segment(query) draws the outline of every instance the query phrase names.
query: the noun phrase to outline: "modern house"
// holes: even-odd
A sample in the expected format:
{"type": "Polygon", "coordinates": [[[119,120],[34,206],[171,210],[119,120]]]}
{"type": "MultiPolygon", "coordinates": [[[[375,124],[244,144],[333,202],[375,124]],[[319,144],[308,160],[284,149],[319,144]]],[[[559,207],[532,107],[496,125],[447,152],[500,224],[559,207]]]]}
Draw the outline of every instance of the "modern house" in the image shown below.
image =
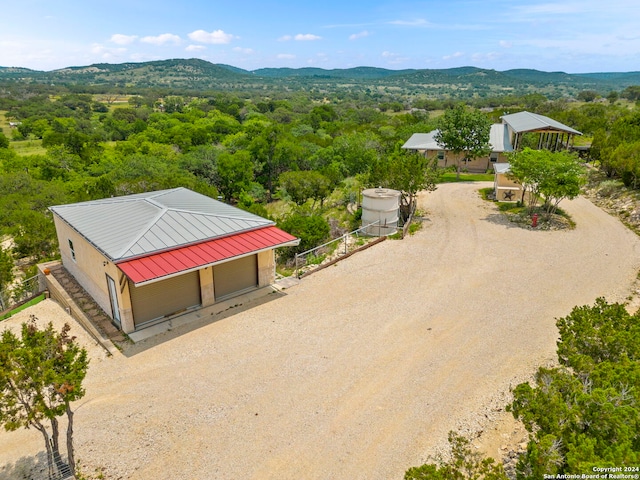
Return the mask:
{"type": "Polygon", "coordinates": [[[571,145],[574,135],[581,135],[580,132],[547,117],[525,111],[513,114],[501,116],[502,123],[491,125],[489,142],[491,146],[491,153],[486,157],[481,157],[474,159],[465,159],[462,154],[456,155],[452,152],[447,151],[444,146],[438,143],[435,139],[438,129],[427,133],[414,133],[401,148],[422,152],[426,157],[437,157],[439,167],[444,167],[457,165],[458,160],[462,161],[462,167],[471,172],[488,172],[493,164],[509,162],[507,154],[521,148],[524,134],[538,134],[537,149],[559,150],[567,148],[571,145]]]}
{"type": "Polygon", "coordinates": [[[275,280],[275,248],[299,244],[299,240],[274,226],[274,222],[184,188],[166,190],[51,207],[58,236],[63,265],[123,331],[129,333],[190,310],[208,306],[231,297],[273,284],[275,280]]]}
{"type": "Polygon", "coordinates": [[[486,157],[481,157],[473,159],[465,159],[463,154],[455,154],[446,150],[444,146],[439,143],[435,140],[438,130],[434,130],[428,133],[414,133],[402,147],[404,149],[418,151],[428,157],[437,157],[438,167],[456,166],[459,159],[463,168],[471,172],[485,172],[490,169],[493,163],[506,162],[507,160],[506,154],[513,151],[509,136],[509,132],[505,124],[495,124],[491,125],[490,136],[491,153],[486,157]]]}

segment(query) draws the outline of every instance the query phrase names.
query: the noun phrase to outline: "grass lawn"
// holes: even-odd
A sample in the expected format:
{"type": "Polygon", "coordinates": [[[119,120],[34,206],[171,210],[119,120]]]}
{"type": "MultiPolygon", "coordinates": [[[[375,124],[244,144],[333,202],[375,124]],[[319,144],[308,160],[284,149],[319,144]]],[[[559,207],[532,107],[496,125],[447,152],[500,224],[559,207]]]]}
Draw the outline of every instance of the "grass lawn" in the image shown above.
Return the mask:
{"type": "Polygon", "coordinates": [[[445,172],[439,177],[438,183],[468,182],[494,181],[494,174],[484,174],[480,173],[476,174],[468,173],[461,173],[459,180],[457,177],[455,172],[445,172]]]}
{"type": "Polygon", "coordinates": [[[45,299],[44,293],[29,301],[10,311],[1,316],[0,317],[0,321],[4,320],[21,311],[27,308],[40,302],[45,299]]]}
{"type": "Polygon", "coordinates": [[[11,141],[10,146],[15,150],[18,155],[22,156],[26,156],[40,154],[44,155],[47,151],[46,148],[42,147],[42,140],[22,140],[20,141],[11,141]]]}

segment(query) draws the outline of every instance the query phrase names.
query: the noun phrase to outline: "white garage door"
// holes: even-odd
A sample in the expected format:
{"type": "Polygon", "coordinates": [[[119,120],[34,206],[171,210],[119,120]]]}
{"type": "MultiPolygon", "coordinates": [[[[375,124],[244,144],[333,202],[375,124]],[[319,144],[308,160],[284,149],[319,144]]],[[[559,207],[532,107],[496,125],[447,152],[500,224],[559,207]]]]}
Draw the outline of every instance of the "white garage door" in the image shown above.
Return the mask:
{"type": "Polygon", "coordinates": [[[199,274],[197,270],[186,274],[138,287],[129,282],[134,319],[134,323],[136,327],[144,323],[178,313],[187,309],[201,304],[199,274]]]}

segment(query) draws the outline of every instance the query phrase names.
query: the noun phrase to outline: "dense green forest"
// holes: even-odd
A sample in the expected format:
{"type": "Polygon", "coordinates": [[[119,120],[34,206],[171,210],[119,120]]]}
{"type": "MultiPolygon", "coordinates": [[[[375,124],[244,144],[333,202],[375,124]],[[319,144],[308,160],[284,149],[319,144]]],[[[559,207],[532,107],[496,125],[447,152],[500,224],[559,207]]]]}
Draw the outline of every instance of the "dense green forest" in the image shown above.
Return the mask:
{"type": "MultiPolygon", "coordinates": [[[[301,249],[356,227],[358,219],[345,208],[364,186],[383,185],[405,191],[419,161],[411,161],[400,147],[413,133],[433,130],[442,111],[457,104],[448,96],[412,100],[411,105],[403,92],[346,92],[338,88],[321,94],[304,90],[267,92],[185,91],[138,87],[137,94],[127,93],[127,88],[96,92],[92,85],[67,86],[11,81],[0,85],[0,236],[5,246],[0,252],[0,265],[22,258],[25,266],[57,256],[55,234],[48,207],[53,205],[183,186],[296,227],[294,233],[303,239],[301,249]]],[[[628,186],[640,187],[640,112],[634,103],[640,96],[640,87],[629,86],[619,92],[613,90],[603,97],[594,90],[583,90],[573,98],[550,99],[541,93],[470,98],[465,102],[496,122],[502,114],[526,110],[550,116],[583,132],[585,144],[593,139],[592,156],[610,176],[619,176],[628,186]]],[[[8,283],[8,273],[1,284],[8,283]]]]}

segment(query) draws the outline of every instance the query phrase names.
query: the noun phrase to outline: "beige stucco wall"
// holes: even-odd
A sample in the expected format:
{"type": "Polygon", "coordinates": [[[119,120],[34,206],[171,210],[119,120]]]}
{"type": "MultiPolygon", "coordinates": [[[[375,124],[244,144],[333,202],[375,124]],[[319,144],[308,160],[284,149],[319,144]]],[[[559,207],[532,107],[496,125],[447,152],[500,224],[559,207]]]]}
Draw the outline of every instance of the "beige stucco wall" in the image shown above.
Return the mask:
{"type": "Polygon", "coordinates": [[[215,303],[215,292],[214,288],[213,267],[206,267],[206,268],[199,270],[200,281],[201,299],[201,303],[202,307],[206,307],[215,303]]]}
{"type": "MultiPolygon", "coordinates": [[[[444,159],[438,159],[438,167],[444,168],[447,167],[457,166],[458,159],[460,162],[461,170],[464,170],[475,173],[483,173],[492,168],[491,165],[494,163],[507,163],[508,161],[506,154],[501,152],[497,153],[497,162],[491,162],[490,155],[481,157],[464,162],[464,154],[455,154],[451,152],[444,152],[444,159]]],[[[438,150],[427,150],[422,153],[429,158],[437,158],[438,154],[438,150]]]]}
{"type": "Polygon", "coordinates": [[[270,285],[275,282],[275,253],[273,249],[261,252],[257,254],[258,277],[258,286],[262,287],[270,285]]]}
{"type": "Polygon", "coordinates": [[[131,307],[128,291],[123,280],[123,273],[100,252],[54,213],[54,218],[62,261],[64,266],[76,279],[106,313],[113,318],[106,275],[108,275],[115,281],[122,329],[126,333],[133,331],[133,323],[131,307]],[[69,240],[73,243],[75,255],[75,261],[72,257],[69,240]]]}
{"type": "Polygon", "coordinates": [[[63,265],[96,301],[106,313],[111,314],[111,309],[106,276],[107,270],[111,271],[110,275],[117,282],[118,276],[109,268],[110,264],[105,256],[97,250],[65,222],[54,214],[54,220],[56,228],[63,265]],[[69,240],[73,243],[75,255],[75,261],[72,257],[69,240]]]}
{"type": "Polygon", "coordinates": [[[508,202],[510,201],[514,202],[522,200],[522,186],[516,181],[510,178],[505,174],[496,173],[494,182],[496,198],[497,201],[504,201],[508,202]],[[505,196],[510,190],[513,194],[511,198],[505,197],[505,196]]]}

